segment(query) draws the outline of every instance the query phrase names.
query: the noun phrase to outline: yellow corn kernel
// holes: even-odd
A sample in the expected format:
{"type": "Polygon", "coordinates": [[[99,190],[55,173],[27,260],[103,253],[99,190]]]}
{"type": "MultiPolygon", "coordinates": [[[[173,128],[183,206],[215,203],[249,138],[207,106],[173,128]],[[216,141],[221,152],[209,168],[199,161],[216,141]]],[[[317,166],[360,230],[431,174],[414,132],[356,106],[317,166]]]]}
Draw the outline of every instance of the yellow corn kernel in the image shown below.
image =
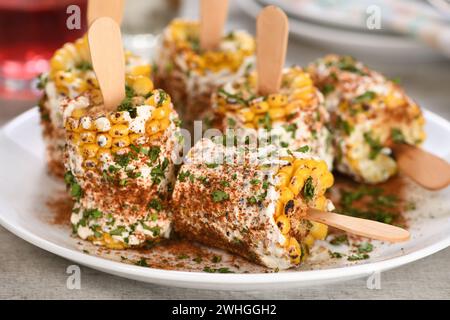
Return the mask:
{"type": "Polygon", "coordinates": [[[143,76],[136,76],[132,84],[133,91],[134,90],[138,95],[142,95],[142,96],[146,95],[151,92],[154,88],[153,82],[147,77],[143,76]]]}
{"type": "Polygon", "coordinates": [[[290,200],[294,199],[294,195],[295,196],[291,190],[287,187],[282,187],[280,190],[280,196],[279,201],[283,202],[281,203],[286,203],[290,200]]]}
{"type": "Polygon", "coordinates": [[[280,201],[279,200],[276,204],[274,216],[275,219],[284,213],[284,204],[280,201]]]}
{"type": "Polygon", "coordinates": [[[164,118],[168,118],[171,111],[171,109],[169,105],[165,105],[167,106],[156,108],[152,113],[152,118],[157,119],[155,120],[160,120],[164,118]]]}
{"type": "Polygon", "coordinates": [[[296,170],[293,175],[299,178],[300,180],[305,181],[311,174],[311,169],[310,171],[309,167],[305,166],[306,167],[301,167],[296,170]]]}
{"type": "Polygon", "coordinates": [[[315,238],[310,234],[309,234],[303,239],[303,243],[310,248],[312,248],[315,242],[315,238]]]}
{"type": "Polygon", "coordinates": [[[123,137],[123,136],[127,136],[129,132],[129,129],[127,125],[121,124],[115,124],[117,125],[113,125],[109,131],[110,136],[114,138],[123,137]]]}
{"type": "Polygon", "coordinates": [[[305,101],[309,101],[314,98],[315,92],[315,91],[314,87],[305,87],[307,88],[299,89],[295,90],[293,94],[293,98],[296,99],[305,101]]]}
{"type": "Polygon", "coordinates": [[[160,132],[164,132],[170,125],[171,122],[170,121],[168,118],[165,118],[160,121],[160,132]]]}
{"type": "Polygon", "coordinates": [[[109,118],[112,124],[123,124],[128,123],[129,119],[129,118],[125,116],[127,114],[124,112],[114,112],[110,114],[109,118]]]}
{"type": "Polygon", "coordinates": [[[130,73],[131,75],[136,76],[141,76],[150,77],[151,73],[151,66],[148,64],[144,64],[146,65],[142,65],[133,67],[130,73]]]}
{"type": "Polygon", "coordinates": [[[289,115],[293,114],[299,110],[299,106],[295,103],[289,103],[284,107],[285,115],[289,115]]]}
{"type": "Polygon", "coordinates": [[[326,206],[327,200],[325,196],[321,195],[315,199],[313,207],[316,209],[321,210],[326,210],[326,206]]]}
{"type": "Polygon", "coordinates": [[[244,108],[237,111],[238,115],[242,120],[244,122],[250,122],[254,120],[255,115],[250,108],[244,108]]]}
{"type": "Polygon", "coordinates": [[[291,165],[287,165],[282,167],[279,169],[279,172],[285,172],[288,176],[292,176],[292,175],[294,171],[294,167],[291,165]]]}
{"type": "Polygon", "coordinates": [[[293,164],[293,165],[295,171],[302,167],[302,168],[305,167],[306,164],[305,159],[296,159],[293,164]]]}
{"type": "Polygon", "coordinates": [[[156,140],[160,138],[160,136],[161,138],[163,134],[161,131],[157,133],[150,136],[149,139],[154,140],[156,140]]]}
{"type": "Polygon", "coordinates": [[[148,135],[152,135],[158,133],[160,130],[160,122],[155,120],[151,120],[153,121],[147,122],[146,127],[146,131],[148,135]]]}
{"type": "Polygon", "coordinates": [[[291,259],[291,262],[295,264],[299,264],[301,260],[301,257],[302,253],[300,245],[296,239],[295,238],[291,238],[287,241],[287,245],[286,248],[291,259]]]}
{"type": "Polygon", "coordinates": [[[260,101],[251,104],[251,109],[254,113],[258,114],[262,114],[266,113],[269,109],[269,104],[265,101],[260,101]]]}
{"type": "Polygon", "coordinates": [[[98,160],[95,158],[88,158],[90,159],[86,159],[83,163],[83,167],[87,169],[94,169],[96,168],[98,164],[98,160]]]}
{"type": "Polygon", "coordinates": [[[123,136],[125,137],[115,138],[112,140],[112,144],[113,146],[118,148],[122,148],[126,147],[130,145],[130,140],[128,136],[123,136]]]}
{"type": "Polygon", "coordinates": [[[387,107],[392,109],[400,107],[406,103],[406,102],[401,92],[395,90],[391,90],[387,96],[385,98],[385,102],[387,107]]]}
{"type": "Polygon", "coordinates": [[[50,63],[50,67],[53,71],[60,70],[65,70],[67,65],[68,59],[68,58],[64,50],[62,48],[57,50],[52,58],[51,57],[50,63]]]}
{"type": "Polygon", "coordinates": [[[286,114],[284,109],[282,108],[270,108],[268,112],[271,119],[276,120],[283,118],[286,114]]]}
{"type": "Polygon", "coordinates": [[[80,151],[84,158],[92,158],[96,156],[97,152],[99,149],[98,145],[93,143],[91,144],[86,144],[82,146],[80,151]]]}
{"type": "Polygon", "coordinates": [[[302,73],[295,77],[292,84],[293,86],[298,88],[309,87],[313,86],[313,82],[309,74],[305,73],[302,73]]]}
{"type": "Polygon", "coordinates": [[[80,138],[83,143],[87,144],[94,143],[96,140],[96,134],[93,132],[89,131],[85,131],[80,133],[80,138]]]}
{"type": "Polygon", "coordinates": [[[113,141],[112,137],[108,134],[99,134],[97,137],[96,141],[98,146],[102,148],[108,149],[111,148],[112,142],[113,141]]]}
{"type": "Polygon", "coordinates": [[[80,94],[88,90],[88,84],[85,80],[78,78],[76,79],[75,79],[72,85],[73,85],[75,91],[80,94]]]}
{"type": "Polygon", "coordinates": [[[250,122],[249,123],[245,123],[244,126],[245,128],[252,129],[256,129],[256,125],[255,127],[254,123],[250,122]]]}
{"type": "Polygon", "coordinates": [[[315,239],[319,240],[323,240],[326,238],[328,231],[328,227],[325,225],[324,224],[312,221],[309,222],[312,224],[312,228],[310,229],[310,233],[315,239]]]}
{"type": "Polygon", "coordinates": [[[323,186],[324,190],[325,190],[333,186],[334,182],[334,177],[332,173],[328,171],[321,177],[321,182],[323,186]]]}
{"type": "Polygon", "coordinates": [[[81,137],[80,139],[80,134],[78,133],[70,133],[69,138],[74,145],[78,145],[77,146],[82,144],[81,137]]]}
{"type": "Polygon", "coordinates": [[[281,215],[277,217],[276,222],[277,225],[283,235],[287,235],[289,233],[291,226],[289,218],[286,215],[282,214],[281,215]]]}
{"type": "Polygon", "coordinates": [[[171,99],[170,97],[165,91],[156,89],[152,91],[152,95],[147,99],[145,103],[148,105],[158,107],[162,107],[169,106],[169,108],[171,103],[171,99]]]}
{"type": "Polygon", "coordinates": [[[285,172],[280,172],[276,174],[276,179],[278,180],[278,184],[276,184],[280,187],[287,186],[290,180],[291,176],[285,172]]]}
{"type": "Polygon", "coordinates": [[[90,92],[90,96],[91,100],[94,105],[98,105],[103,103],[103,97],[101,91],[97,89],[95,89],[90,92]]]}
{"type": "Polygon", "coordinates": [[[144,136],[139,134],[130,134],[129,136],[130,142],[131,144],[136,145],[144,144],[144,136]]]}
{"type": "Polygon", "coordinates": [[[105,162],[111,160],[112,160],[111,150],[104,148],[100,148],[97,153],[97,159],[103,162],[105,162]]]}
{"type": "Polygon", "coordinates": [[[302,177],[295,174],[292,178],[289,184],[289,189],[293,192],[295,196],[297,196],[303,187],[304,185],[305,180],[302,177]]]}
{"type": "Polygon", "coordinates": [[[110,234],[104,233],[103,234],[103,240],[105,244],[105,246],[111,249],[116,250],[121,250],[125,248],[125,246],[124,244],[113,239],[110,234]]]}
{"type": "Polygon", "coordinates": [[[270,108],[280,108],[286,105],[288,101],[287,97],[285,95],[279,94],[270,94],[267,99],[268,105],[269,103],[270,108]]]}
{"type": "Polygon", "coordinates": [[[86,114],[86,109],[84,108],[78,108],[74,109],[71,115],[71,117],[76,118],[74,119],[79,119],[86,114]]]}

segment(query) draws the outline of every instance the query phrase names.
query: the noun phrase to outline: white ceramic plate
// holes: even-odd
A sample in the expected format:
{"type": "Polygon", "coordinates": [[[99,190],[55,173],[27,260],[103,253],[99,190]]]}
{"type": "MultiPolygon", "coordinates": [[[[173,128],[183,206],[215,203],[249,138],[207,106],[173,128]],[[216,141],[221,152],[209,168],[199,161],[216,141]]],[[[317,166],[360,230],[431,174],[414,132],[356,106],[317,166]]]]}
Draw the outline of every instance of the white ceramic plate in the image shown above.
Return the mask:
{"type": "MultiPolygon", "coordinates": [[[[172,271],[142,267],[120,262],[110,253],[106,255],[87,254],[80,249],[80,241],[70,236],[70,228],[56,225],[50,221],[48,209],[45,204],[51,195],[61,190],[62,183],[46,175],[44,159],[44,147],[40,133],[38,110],[35,108],[23,114],[4,127],[0,133],[1,168],[0,175],[0,224],[21,238],[43,249],[83,265],[115,275],[146,282],[172,286],[219,290],[239,290],[282,289],[328,283],[361,277],[403,265],[432,254],[450,245],[450,189],[435,193],[429,193],[412,186],[410,192],[418,205],[417,210],[409,214],[412,238],[408,243],[393,245],[376,243],[376,249],[369,260],[350,263],[346,261],[331,259],[319,252],[313,255],[311,260],[300,269],[276,273],[261,273],[262,269],[243,262],[241,271],[248,271],[251,273],[220,274],[200,272],[172,271]]],[[[424,147],[428,150],[448,159],[450,155],[450,146],[447,142],[450,136],[450,123],[431,112],[426,112],[428,139],[424,147]]],[[[326,244],[319,244],[319,249],[326,244]]]]}
{"type": "MultiPolygon", "coordinates": [[[[383,33],[365,33],[349,29],[340,28],[335,26],[331,27],[310,22],[293,17],[289,17],[289,25],[291,34],[314,43],[327,46],[327,51],[337,51],[348,52],[350,46],[352,54],[364,54],[369,55],[403,59],[407,56],[410,59],[420,60],[427,59],[435,59],[439,56],[431,49],[423,45],[415,39],[403,36],[383,33]],[[412,51],[415,55],[410,55],[412,51]]],[[[243,11],[255,18],[265,5],[257,0],[237,1],[243,11]]]]}

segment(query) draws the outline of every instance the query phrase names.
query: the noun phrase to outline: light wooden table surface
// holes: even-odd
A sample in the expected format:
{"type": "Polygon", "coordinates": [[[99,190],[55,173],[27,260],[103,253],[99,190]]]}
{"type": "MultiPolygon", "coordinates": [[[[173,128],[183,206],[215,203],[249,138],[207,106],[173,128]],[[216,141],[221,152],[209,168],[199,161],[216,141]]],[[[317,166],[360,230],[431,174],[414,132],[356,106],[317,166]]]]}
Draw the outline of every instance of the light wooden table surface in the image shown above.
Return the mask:
{"type": "MultiPolygon", "coordinates": [[[[381,290],[370,290],[366,288],[366,278],[331,285],[289,290],[249,292],[233,292],[197,290],[174,288],[141,283],[105,274],[85,267],[81,267],[81,290],[69,290],[66,286],[67,275],[66,268],[73,263],[35,247],[22,240],[0,227],[0,299],[18,298],[23,299],[142,299],[326,299],[433,299],[450,299],[450,248],[424,259],[381,274],[381,290]]],[[[450,61],[443,59],[436,59],[426,62],[410,62],[407,55],[402,60],[381,59],[367,55],[357,57],[390,77],[399,76],[409,93],[422,105],[450,120],[450,61]]],[[[289,47],[288,62],[302,65],[329,52],[329,49],[291,39],[289,47]]],[[[32,103],[17,101],[0,101],[0,125],[27,109],[32,103]]],[[[230,16],[229,26],[246,28],[254,33],[254,22],[234,7],[230,16]]],[[[195,9],[191,7],[183,12],[185,16],[192,16],[195,9]]]]}

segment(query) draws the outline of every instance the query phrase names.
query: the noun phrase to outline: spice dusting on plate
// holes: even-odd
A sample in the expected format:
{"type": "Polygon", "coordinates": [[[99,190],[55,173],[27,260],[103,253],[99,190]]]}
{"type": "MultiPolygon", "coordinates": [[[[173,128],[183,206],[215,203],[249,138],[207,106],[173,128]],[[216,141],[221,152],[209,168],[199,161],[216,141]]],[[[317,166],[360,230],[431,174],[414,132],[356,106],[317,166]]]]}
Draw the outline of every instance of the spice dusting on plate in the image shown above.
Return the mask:
{"type": "Polygon", "coordinates": [[[70,226],[70,218],[72,211],[73,206],[73,202],[69,195],[65,192],[60,192],[56,197],[52,197],[47,200],[46,204],[49,209],[51,213],[51,217],[50,222],[55,225],[66,226],[70,226]]]}
{"type": "Polygon", "coordinates": [[[405,212],[415,209],[414,203],[407,200],[405,191],[407,182],[405,177],[398,175],[384,183],[376,185],[363,184],[354,182],[348,178],[340,175],[336,175],[336,181],[334,186],[330,192],[330,197],[337,207],[336,212],[361,218],[373,220],[403,227],[409,226],[405,217],[405,212]]]}

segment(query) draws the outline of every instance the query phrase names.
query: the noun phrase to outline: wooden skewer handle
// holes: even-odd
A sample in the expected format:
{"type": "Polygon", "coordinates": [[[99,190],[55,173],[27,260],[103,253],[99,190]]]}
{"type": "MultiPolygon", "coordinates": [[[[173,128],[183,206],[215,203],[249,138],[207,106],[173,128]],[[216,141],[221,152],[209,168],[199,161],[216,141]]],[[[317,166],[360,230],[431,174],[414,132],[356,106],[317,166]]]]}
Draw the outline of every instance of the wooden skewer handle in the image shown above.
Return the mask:
{"type": "Polygon", "coordinates": [[[328,225],[347,232],[357,235],[373,239],[391,242],[403,242],[409,240],[410,234],[407,230],[394,226],[374,221],[329,212],[325,212],[310,208],[308,211],[307,219],[328,225]]]}
{"type": "Polygon", "coordinates": [[[201,9],[200,16],[201,14],[200,25],[200,45],[203,50],[213,50],[217,49],[220,44],[223,34],[224,26],[226,22],[228,10],[228,0],[201,0],[201,9]]]}

